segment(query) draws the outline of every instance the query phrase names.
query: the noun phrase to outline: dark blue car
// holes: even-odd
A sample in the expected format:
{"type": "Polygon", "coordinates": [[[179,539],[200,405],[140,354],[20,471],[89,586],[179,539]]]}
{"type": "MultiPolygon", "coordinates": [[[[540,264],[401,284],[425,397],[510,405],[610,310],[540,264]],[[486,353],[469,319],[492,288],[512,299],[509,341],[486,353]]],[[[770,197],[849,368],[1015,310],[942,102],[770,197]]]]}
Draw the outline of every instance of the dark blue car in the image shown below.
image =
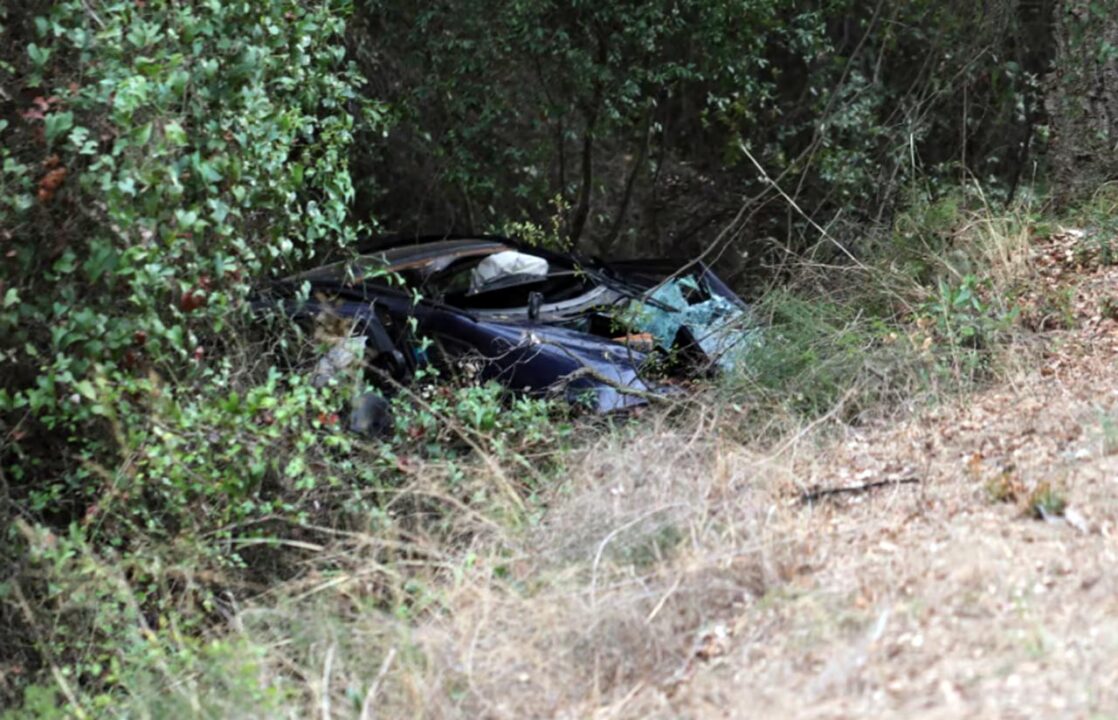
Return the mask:
{"type": "Polygon", "coordinates": [[[735,362],[749,343],[746,305],[701,263],[679,264],[662,261],[601,262],[526,246],[506,238],[481,237],[432,240],[394,245],[282,280],[272,287],[263,303],[280,305],[286,314],[334,328],[321,336],[335,347],[319,364],[315,374],[322,379],[357,358],[374,386],[406,381],[428,366],[453,375],[464,374],[479,381],[494,380],[516,392],[560,395],[604,413],[647,403],[652,396],[670,392],[667,377],[704,374],[735,362]]]}

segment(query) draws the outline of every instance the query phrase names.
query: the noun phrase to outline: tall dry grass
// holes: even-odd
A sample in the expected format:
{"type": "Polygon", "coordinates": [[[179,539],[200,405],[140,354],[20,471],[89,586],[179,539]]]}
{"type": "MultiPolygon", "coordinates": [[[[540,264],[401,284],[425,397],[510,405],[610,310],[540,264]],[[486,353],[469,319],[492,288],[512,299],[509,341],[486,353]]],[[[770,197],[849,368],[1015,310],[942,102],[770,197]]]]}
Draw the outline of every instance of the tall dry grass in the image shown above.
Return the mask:
{"type": "Polygon", "coordinates": [[[685,680],[698,662],[729,640],[731,621],[745,604],[755,603],[787,580],[795,565],[796,551],[780,530],[788,515],[787,494],[796,486],[787,466],[724,439],[715,412],[707,410],[686,421],[657,416],[643,430],[614,433],[577,451],[565,465],[570,481],[554,489],[541,522],[523,530],[482,532],[453,556],[412,576],[407,595],[426,599],[409,603],[407,611],[383,607],[383,589],[362,580],[382,574],[379,562],[363,569],[352,546],[347,552],[354,566],[344,578],[307,589],[305,582],[279,591],[280,602],[254,603],[236,614],[236,634],[253,647],[267,648],[260,679],[290,694],[292,717],[329,713],[333,717],[584,717],[646,686],[667,687],[685,680]]]}

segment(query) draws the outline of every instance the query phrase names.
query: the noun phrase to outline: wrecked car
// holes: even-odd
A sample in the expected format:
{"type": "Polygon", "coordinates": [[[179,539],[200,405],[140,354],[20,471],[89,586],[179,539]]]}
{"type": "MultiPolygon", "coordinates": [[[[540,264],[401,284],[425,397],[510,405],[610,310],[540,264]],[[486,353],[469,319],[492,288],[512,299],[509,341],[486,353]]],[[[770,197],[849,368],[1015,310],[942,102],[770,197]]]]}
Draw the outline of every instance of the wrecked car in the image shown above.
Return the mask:
{"type": "MultiPolygon", "coordinates": [[[[280,308],[286,316],[315,323],[317,336],[331,347],[314,368],[313,382],[323,384],[345,368],[359,365],[372,385],[386,390],[429,369],[482,382],[495,380],[515,392],[559,396],[602,413],[638,406],[673,391],[673,380],[707,374],[734,364],[750,339],[747,305],[702,263],[680,264],[662,260],[607,262],[536,248],[501,236],[441,239],[395,244],[275,282],[257,304],[280,308]]],[[[353,430],[375,430],[383,401],[373,398],[356,399],[353,430]]]]}

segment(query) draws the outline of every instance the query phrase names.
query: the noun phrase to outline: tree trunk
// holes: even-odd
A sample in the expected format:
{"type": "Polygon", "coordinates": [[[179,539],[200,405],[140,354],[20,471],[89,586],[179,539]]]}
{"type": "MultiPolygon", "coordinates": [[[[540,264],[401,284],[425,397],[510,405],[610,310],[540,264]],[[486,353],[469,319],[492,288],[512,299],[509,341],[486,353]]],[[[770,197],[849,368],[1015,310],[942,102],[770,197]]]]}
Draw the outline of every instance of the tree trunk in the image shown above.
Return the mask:
{"type": "MultiPolygon", "coordinates": [[[[582,163],[582,179],[578,199],[571,222],[569,239],[572,250],[577,250],[590,213],[594,179],[593,164],[595,135],[605,95],[605,80],[600,76],[593,82],[593,92],[589,104],[583,107],[585,122],[583,134],[582,163]]],[[[603,32],[599,32],[597,38],[597,48],[596,63],[600,72],[605,69],[608,59],[607,35],[603,32]]]]}
{"type": "Polygon", "coordinates": [[[1065,203],[1081,199],[1107,181],[1118,179],[1118,6],[1117,0],[1060,0],[1056,9],[1057,56],[1053,73],[1049,76],[1047,106],[1052,134],[1050,149],[1055,195],[1065,203]]]}

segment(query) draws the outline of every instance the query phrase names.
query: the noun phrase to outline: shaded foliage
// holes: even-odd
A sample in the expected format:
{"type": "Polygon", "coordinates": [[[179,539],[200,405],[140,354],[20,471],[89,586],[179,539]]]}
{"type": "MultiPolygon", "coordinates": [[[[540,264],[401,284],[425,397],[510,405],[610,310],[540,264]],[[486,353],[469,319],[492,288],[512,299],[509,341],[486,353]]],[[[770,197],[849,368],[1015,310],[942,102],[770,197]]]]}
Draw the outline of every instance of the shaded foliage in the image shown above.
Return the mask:
{"type": "Polygon", "coordinates": [[[1056,70],[1049,81],[1048,105],[1052,120],[1052,139],[1055,189],[1062,199],[1071,201],[1093,190],[1101,183],[1118,179],[1118,40],[1118,13],[1114,3],[1101,0],[1067,0],[1062,3],[1056,18],[1059,57],[1056,70]]]}
{"type": "Polygon", "coordinates": [[[353,193],[348,166],[358,79],[339,42],[348,9],[343,1],[311,3],[25,2],[0,10],[3,107],[0,116],[0,363],[0,473],[3,515],[0,588],[9,634],[1,644],[3,659],[32,671],[37,661],[84,659],[77,675],[93,681],[110,672],[104,650],[138,616],[159,617],[158,593],[181,583],[158,570],[188,556],[220,568],[244,561],[226,541],[237,523],[271,514],[296,514],[317,484],[330,482],[326,450],[347,442],[321,414],[332,406],[329,396],[246,353],[242,330],[246,294],[258,279],[348,243],[359,229],[347,216],[353,193]],[[108,553],[140,588],[142,609],[107,621],[101,611],[117,607],[111,584],[100,585],[82,569],[81,557],[108,553]],[[75,582],[62,582],[56,573],[71,567],[75,582]]]}
{"type": "Polygon", "coordinates": [[[745,153],[747,149],[818,222],[885,220],[915,175],[957,183],[968,172],[1012,195],[1032,171],[1038,127],[1045,121],[1038,91],[1052,56],[1051,0],[875,3],[841,0],[783,3],[764,0],[640,4],[528,2],[446,4],[368,3],[361,6],[348,38],[377,96],[388,98],[400,117],[387,142],[359,161],[384,194],[360,193],[360,205],[394,228],[424,232],[484,230],[511,218],[542,223],[558,211],[572,242],[604,253],[695,252],[738,213],[744,198],[756,198],[734,249],[758,254],[762,244],[750,238],[778,236],[795,248],[815,239],[800,237],[808,225],[773,194],[745,153]]]}

